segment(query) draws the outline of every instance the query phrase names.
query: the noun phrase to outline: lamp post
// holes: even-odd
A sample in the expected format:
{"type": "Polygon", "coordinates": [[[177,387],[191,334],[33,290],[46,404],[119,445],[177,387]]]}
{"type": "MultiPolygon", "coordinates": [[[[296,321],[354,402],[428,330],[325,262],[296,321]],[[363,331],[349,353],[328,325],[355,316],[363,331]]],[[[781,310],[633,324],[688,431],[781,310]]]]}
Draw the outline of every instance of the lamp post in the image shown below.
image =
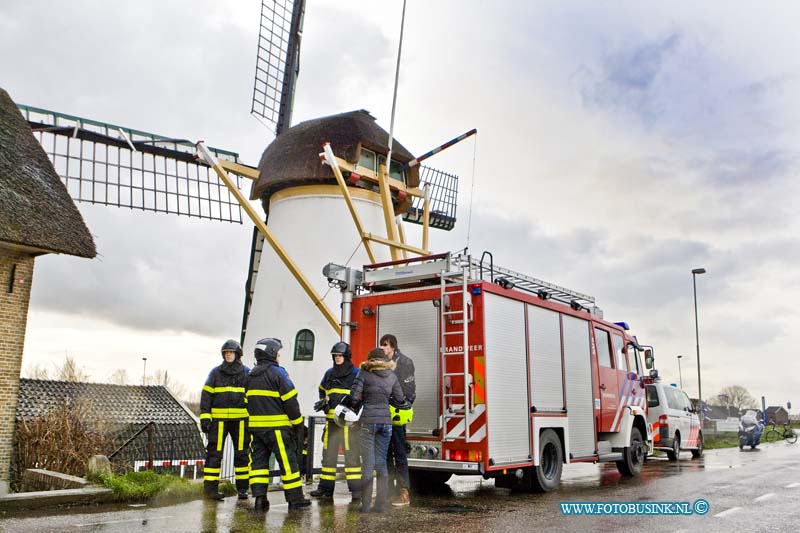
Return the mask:
{"type": "Polygon", "coordinates": [[[696,333],[697,363],[698,385],[698,400],[701,412],[702,412],[702,399],[701,376],[700,360],[699,337],[699,330],[698,319],[697,304],[696,275],[701,275],[706,273],[705,268],[696,268],[691,271],[693,278],[694,302],[696,333]]]}
{"type": "Polygon", "coordinates": [[[142,357],[143,363],[143,370],[142,381],[142,385],[145,385],[146,383],[146,367],[147,357],[142,357]]]}
{"type": "Polygon", "coordinates": [[[679,376],[680,388],[683,389],[682,379],[681,364],[681,358],[684,356],[680,355],[677,355],[679,370],[679,376]]]}

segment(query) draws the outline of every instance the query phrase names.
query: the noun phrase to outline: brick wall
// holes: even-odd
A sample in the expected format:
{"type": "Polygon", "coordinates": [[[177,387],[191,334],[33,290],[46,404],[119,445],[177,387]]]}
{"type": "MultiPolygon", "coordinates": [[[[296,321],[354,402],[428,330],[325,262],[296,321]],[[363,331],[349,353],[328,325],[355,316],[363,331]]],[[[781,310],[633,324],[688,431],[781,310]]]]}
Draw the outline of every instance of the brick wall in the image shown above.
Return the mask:
{"type": "Polygon", "coordinates": [[[18,399],[19,383],[30,293],[35,258],[29,254],[0,246],[0,494],[7,493],[12,454],[13,434],[15,423],[15,415],[18,399]]]}

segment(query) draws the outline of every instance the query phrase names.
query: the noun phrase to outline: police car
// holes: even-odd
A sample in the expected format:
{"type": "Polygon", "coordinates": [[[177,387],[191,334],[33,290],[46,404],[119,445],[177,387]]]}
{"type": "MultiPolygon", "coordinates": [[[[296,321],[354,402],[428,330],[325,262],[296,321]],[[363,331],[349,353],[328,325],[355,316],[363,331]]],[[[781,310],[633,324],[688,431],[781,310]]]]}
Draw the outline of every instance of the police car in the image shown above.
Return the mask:
{"type": "Polygon", "coordinates": [[[646,385],[648,408],[647,416],[650,436],[653,442],[654,449],[660,449],[665,451],[670,461],[677,461],[682,450],[691,450],[692,458],[700,458],[703,453],[703,436],[701,424],[696,410],[685,392],[672,385],[668,385],[658,381],[646,385]]]}

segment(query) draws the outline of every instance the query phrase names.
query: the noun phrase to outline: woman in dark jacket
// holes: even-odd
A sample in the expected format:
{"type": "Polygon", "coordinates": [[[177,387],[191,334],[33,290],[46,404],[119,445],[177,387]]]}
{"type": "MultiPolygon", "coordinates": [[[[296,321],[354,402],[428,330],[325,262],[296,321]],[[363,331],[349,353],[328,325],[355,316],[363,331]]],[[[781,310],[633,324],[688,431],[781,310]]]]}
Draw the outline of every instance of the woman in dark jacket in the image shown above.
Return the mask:
{"type": "Polygon", "coordinates": [[[363,408],[360,419],[360,439],[362,462],[362,512],[383,512],[387,509],[388,491],[388,476],[386,457],[392,431],[389,404],[402,407],[406,402],[402,388],[394,372],[395,363],[387,359],[382,349],[376,348],[370,351],[367,361],[361,364],[361,369],[353,384],[350,395],[355,404],[362,404],[363,408]],[[374,509],[371,505],[373,486],[373,469],[377,474],[377,491],[374,509]]]}

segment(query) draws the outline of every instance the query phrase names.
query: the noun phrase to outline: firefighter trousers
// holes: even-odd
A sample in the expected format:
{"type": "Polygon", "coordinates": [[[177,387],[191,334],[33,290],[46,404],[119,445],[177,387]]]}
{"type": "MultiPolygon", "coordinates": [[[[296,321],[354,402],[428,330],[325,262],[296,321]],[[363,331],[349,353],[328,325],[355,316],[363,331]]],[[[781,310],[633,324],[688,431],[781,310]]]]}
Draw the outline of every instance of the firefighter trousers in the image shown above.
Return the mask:
{"type": "Polygon", "coordinates": [[[290,428],[286,427],[252,432],[251,452],[250,488],[254,497],[265,496],[267,492],[270,477],[269,468],[269,456],[274,453],[279,467],[285,497],[287,502],[294,502],[304,500],[296,449],[295,436],[290,428]]]}
{"type": "Polygon", "coordinates": [[[234,451],[234,470],[236,487],[239,493],[248,491],[249,465],[248,448],[250,444],[250,438],[248,432],[248,424],[246,419],[233,419],[227,420],[213,419],[208,434],[207,454],[204,466],[204,487],[207,492],[217,492],[219,483],[225,439],[230,435],[234,451]]]}
{"type": "Polygon", "coordinates": [[[358,431],[354,434],[351,427],[342,428],[331,421],[327,419],[324,431],[323,444],[322,470],[318,487],[319,491],[332,494],[334,491],[337,469],[339,451],[341,446],[344,452],[345,466],[345,476],[350,492],[355,496],[360,497],[361,489],[361,472],[358,431]]]}

